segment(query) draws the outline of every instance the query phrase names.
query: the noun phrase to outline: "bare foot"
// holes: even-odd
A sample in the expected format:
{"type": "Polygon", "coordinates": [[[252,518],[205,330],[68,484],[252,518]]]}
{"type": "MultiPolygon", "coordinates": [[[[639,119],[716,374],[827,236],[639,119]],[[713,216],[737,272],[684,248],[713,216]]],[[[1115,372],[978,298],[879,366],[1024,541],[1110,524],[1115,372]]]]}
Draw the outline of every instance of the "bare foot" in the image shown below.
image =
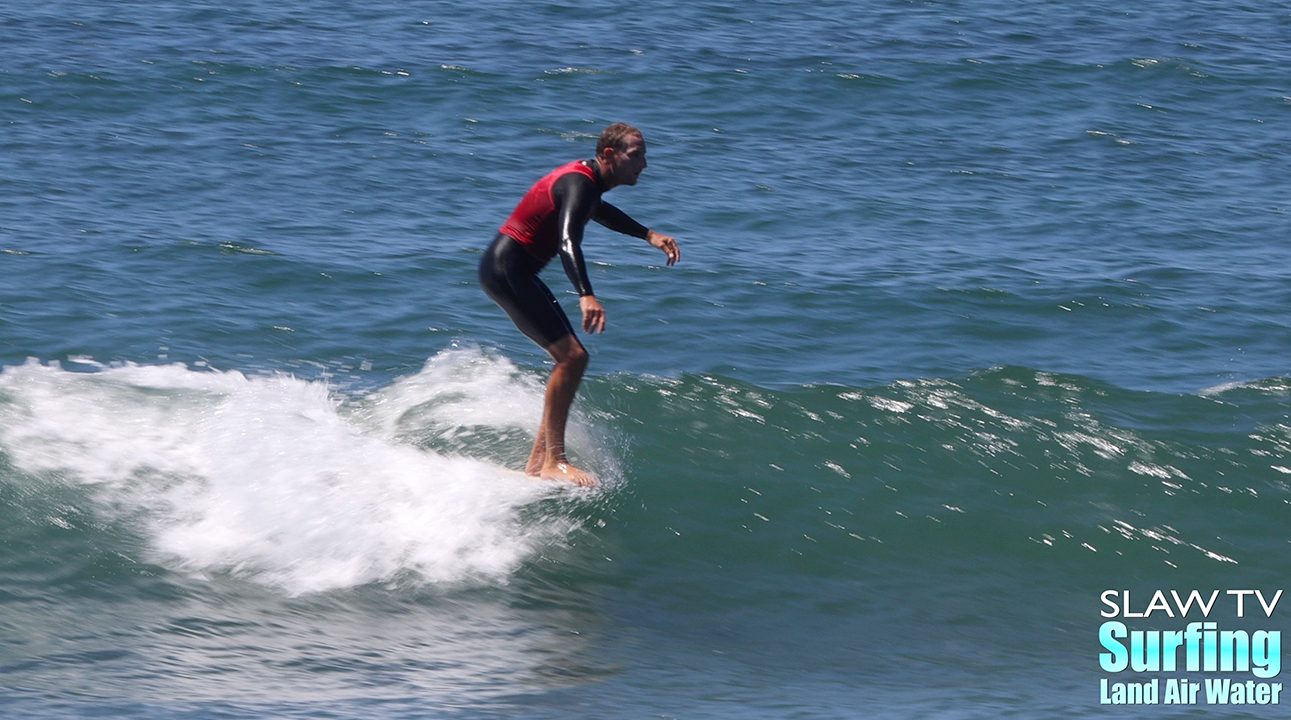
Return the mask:
{"type": "Polygon", "coordinates": [[[579,486],[586,487],[595,486],[597,482],[594,476],[567,463],[558,462],[549,464],[543,468],[541,475],[543,479],[569,482],[579,486]]]}

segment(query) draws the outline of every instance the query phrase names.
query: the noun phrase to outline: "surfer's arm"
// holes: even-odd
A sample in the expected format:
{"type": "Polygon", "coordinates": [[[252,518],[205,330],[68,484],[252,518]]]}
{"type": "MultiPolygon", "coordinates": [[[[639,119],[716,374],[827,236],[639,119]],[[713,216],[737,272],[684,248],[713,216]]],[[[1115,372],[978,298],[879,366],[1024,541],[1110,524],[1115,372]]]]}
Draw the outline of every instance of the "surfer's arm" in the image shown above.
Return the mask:
{"type": "Polygon", "coordinates": [[[592,289],[581,247],[585,226],[600,198],[593,181],[580,173],[569,173],[559,178],[552,186],[552,196],[558,208],[559,255],[566,273],[580,297],[593,295],[592,289]]]}
{"type": "Polygon", "coordinates": [[[608,228],[617,232],[645,240],[653,246],[663,251],[667,257],[667,264],[671,266],[679,260],[680,253],[675,239],[648,229],[619,209],[602,200],[592,213],[591,219],[608,228]]]}
{"type": "Polygon", "coordinates": [[[602,200],[592,214],[591,218],[603,226],[614,231],[637,238],[646,239],[649,232],[647,228],[633,219],[624,212],[611,204],[602,200]]]}
{"type": "Polygon", "coordinates": [[[579,295],[583,330],[589,333],[603,332],[605,327],[605,311],[593,293],[581,247],[585,225],[599,203],[599,193],[593,181],[580,173],[570,173],[560,178],[553,184],[552,195],[558,206],[558,225],[560,240],[558,251],[565,271],[579,295]]]}

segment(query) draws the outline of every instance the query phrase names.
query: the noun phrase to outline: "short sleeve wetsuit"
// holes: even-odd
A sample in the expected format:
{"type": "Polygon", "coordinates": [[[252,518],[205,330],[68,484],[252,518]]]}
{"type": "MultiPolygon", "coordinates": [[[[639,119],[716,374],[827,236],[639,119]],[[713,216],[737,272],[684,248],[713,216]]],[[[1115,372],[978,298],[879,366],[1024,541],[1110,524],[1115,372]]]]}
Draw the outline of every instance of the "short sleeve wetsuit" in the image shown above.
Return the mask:
{"type": "Polygon", "coordinates": [[[589,219],[621,233],[644,239],[649,231],[624,213],[600,198],[607,189],[594,161],[582,160],[560,166],[534,184],[521,200],[487,250],[479,266],[479,279],[487,295],[501,307],[525,335],[544,348],[574,332],[569,320],[548,287],[538,278],[539,273],[554,256],[560,256],[566,273],[580,297],[593,294],[581,248],[584,229],[589,219]]]}

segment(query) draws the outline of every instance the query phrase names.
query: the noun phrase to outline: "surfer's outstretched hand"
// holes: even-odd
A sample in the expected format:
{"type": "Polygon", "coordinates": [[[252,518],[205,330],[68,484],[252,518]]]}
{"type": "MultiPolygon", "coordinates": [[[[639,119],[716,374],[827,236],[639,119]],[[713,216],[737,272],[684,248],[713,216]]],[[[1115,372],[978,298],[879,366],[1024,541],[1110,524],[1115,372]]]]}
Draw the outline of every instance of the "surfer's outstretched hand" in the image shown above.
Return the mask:
{"type": "Polygon", "coordinates": [[[604,308],[593,295],[580,296],[580,307],[583,317],[582,323],[584,331],[593,334],[604,331],[606,322],[604,308]]]}
{"type": "Polygon", "coordinates": [[[671,266],[680,260],[680,251],[676,241],[673,237],[661,234],[652,230],[648,230],[646,240],[653,246],[663,251],[667,257],[667,265],[671,266]]]}

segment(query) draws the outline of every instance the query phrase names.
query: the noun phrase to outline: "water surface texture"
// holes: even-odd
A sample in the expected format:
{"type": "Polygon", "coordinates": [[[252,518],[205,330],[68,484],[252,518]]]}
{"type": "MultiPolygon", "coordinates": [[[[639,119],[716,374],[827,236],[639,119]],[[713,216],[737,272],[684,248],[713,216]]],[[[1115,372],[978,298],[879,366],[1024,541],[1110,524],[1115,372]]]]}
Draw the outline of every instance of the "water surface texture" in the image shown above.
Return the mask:
{"type": "MultiPolygon", "coordinates": [[[[1107,672],[1098,635],[1109,607],[1143,613],[1156,590],[1220,594],[1209,616],[1116,618],[1135,630],[1176,631],[1203,619],[1223,630],[1286,631],[1291,604],[1263,611],[1246,589],[1271,599],[1291,572],[1291,324],[1287,164],[1291,141],[1291,10],[1276,3],[844,1],[797,3],[262,2],[6,3],[0,15],[0,715],[41,720],[100,717],[190,720],[285,718],[904,718],[1283,717],[1285,704],[1102,705],[1100,682],[1275,681],[1245,671],[1107,672]],[[679,266],[641,242],[592,226],[584,247],[610,330],[585,340],[593,356],[571,428],[571,453],[605,480],[591,492],[538,483],[518,476],[540,414],[548,361],[479,290],[474,266],[524,189],[553,166],[591,154],[600,129],[617,120],[643,129],[651,162],[637,187],[616,188],[606,199],[682,244],[679,266]]],[[[572,314],[578,306],[557,263],[544,275],[572,314]]]]}

